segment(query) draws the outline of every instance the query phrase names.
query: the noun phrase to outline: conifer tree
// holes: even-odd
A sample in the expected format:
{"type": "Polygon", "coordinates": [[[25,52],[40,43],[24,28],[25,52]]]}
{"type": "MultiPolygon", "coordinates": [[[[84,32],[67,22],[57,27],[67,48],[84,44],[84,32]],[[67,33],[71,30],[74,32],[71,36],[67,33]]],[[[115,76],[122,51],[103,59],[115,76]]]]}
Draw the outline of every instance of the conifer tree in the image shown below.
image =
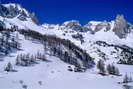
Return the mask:
{"type": "Polygon", "coordinates": [[[97,64],[97,68],[99,69],[99,73],[104,74],[105,74],[106,70],[105,72],[105,65],[103,60],[99,60],[97,64]]]}
{"type": "Polygon", "coordinates": [[[108,74],[116,75],[120,75],[119,69],[112,64],[113,65],[108,64],[107,66],[107,70],[108,74]]]}
{"type": "Polygon", "coordinates": [[[130,79],[129,78],[127,74],[126,74],[123,79],[123,83],[128,83],[130,79]]]}
{"type": "Polygon", "coordinates": [[[11,63],[9,62],[6,67],[5,70],[5,71],[9,72],[13,71],[13,67],[11,63]]]}
{"type": "Polygon", "coordinates": [[[20,57],[21,56],[17,55],[16,60],[16,65],[19,65],[20,63],[20,57]]]}

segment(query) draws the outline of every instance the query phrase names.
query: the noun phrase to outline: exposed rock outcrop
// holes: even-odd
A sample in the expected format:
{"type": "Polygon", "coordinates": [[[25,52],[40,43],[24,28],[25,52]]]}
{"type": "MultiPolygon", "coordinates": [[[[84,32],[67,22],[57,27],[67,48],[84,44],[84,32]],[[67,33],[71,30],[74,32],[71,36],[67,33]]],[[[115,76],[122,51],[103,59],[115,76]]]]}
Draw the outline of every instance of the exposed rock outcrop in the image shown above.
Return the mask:
{"type": "Polygon", "coordinates": [[[116,18],[113,31],[114,31],[116,35],[120,38],[125,38],[128,32],[129,33],[130,32],[128,28],[128,24],[126,20],[125,20],[123,15],[118,15],[116,18]]]}

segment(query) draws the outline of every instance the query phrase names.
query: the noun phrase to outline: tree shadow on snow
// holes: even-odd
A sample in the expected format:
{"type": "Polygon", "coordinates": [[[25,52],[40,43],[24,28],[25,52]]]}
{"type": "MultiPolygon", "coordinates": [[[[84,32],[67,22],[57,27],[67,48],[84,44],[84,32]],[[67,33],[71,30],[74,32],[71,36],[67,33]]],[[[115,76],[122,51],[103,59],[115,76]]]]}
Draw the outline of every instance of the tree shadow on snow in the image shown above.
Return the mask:
{"type": "Polygon", "coordinates": [[[127,85],[123,85],[123,89],[133,89],[133,86],[127,85]]]}

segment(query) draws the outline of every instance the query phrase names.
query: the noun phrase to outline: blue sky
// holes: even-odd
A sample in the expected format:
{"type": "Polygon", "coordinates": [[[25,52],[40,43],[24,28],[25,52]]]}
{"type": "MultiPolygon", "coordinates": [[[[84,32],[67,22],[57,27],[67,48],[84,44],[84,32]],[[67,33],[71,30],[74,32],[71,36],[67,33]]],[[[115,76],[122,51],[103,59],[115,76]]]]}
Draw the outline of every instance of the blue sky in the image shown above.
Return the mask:
{"type": "Polygon", "coordinates": [[[65,21],[74,19],[75,20],[79,20],[81,24],[85,24],[90,21],[93,20],[103,21],[105,20],[109,21],[115,19],[116,15],[119,14],[123,14],[127,20],[128,21],[131,23],[133,23],[133,0],[0,0],[3,3],[13,2],[21,4],[22,6],[32,12],[35,12],[41,24],[42,23],[46,23],[55,24],[59,23],[60,24],[64,22],[65,21]]]}

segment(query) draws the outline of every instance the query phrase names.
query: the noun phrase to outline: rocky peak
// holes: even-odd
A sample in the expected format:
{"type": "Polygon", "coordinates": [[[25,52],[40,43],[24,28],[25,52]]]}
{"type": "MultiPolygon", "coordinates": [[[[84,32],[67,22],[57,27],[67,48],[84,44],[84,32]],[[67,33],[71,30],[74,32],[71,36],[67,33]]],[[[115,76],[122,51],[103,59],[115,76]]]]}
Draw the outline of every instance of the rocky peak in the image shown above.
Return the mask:
{"type": "Polygon", "coordinates": [[[37,24],[38,22],[38,20],[36,16],[35,17],[35,13],[30,13],[24,8],[20,5],[15,3],[10,3],[6,4],[0,4],[0,16],[6,19],[6,18],[9,19],[17,18],[22,21],[28,21],[26,20],[30,19],[35,23],[37,24]]]}
{"type": "Polygon", "coordinates": [[[129,34],[128,24],[123,15],[117,15],[114,25],[114,29],[113,30],[118,37],[121,38],[125,38],[127,34],[128,32],[129,34]]]}
{"type": "Polygon", "coordinates": [[[9,13],[8,9],[1,4],[0,5],[0,16],[4,17],[9,13]]]}
{"type": "Polygon", "coordinates": [[[81,26],[79,22],[80,21],[74,20],[70,20],[72,21],[67,21],[62,24],[66,26],[67,26],[80,25],[81,26]]]}
{"type": "Polygon", "coordinates": [[[77,31],[82,31],[82,27],[80,23],[78,23],[80,22],[76,20],[72,20],[70,21],[64,22],[62,26],[64,26],[68,29],[71,29],[77,31]]]}
{"type": "Polygon", "coordinates": [[[117,15],[116,18],[116,20],[114,21],[118,22],[123,21],[121,22],[126,23],[126,21],[123,15],[117,15]]]}
{"type": "Polygon", "coordinates": [[[101,22],[103,21],[90,21],[89,23],[84,26],[84,27],[88,28],[88,32],[89,31],[94,34],[94,33],[98,32],[103,29],[106,31],[109,31],[111,28],[110,23],[106,21],[101,22]]]}
{"type": "Polygon", "coordinates": [[[0,16],[8,18],[13,18],[19,15],[23,12],[28,15],[28,12],[18,4],[8,3],[10,4],[0,4],[0,9],[1,7],[0,14],[1,12],[0,16]]]}

